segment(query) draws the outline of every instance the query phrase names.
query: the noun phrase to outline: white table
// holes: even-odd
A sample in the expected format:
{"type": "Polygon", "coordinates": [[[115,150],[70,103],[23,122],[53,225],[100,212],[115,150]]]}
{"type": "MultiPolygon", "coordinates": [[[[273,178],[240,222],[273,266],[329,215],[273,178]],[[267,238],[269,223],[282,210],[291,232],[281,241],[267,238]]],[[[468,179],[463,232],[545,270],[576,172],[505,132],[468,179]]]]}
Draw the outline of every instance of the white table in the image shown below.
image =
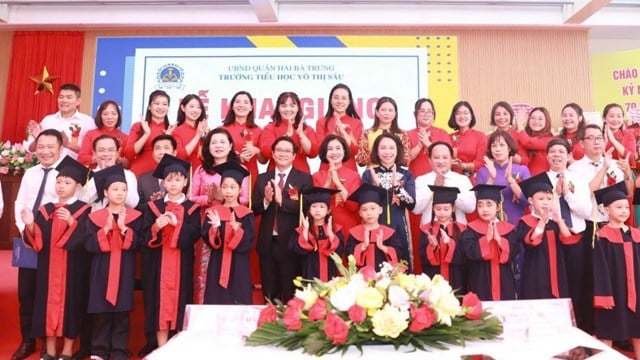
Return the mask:
{"type": "MultiPolygon", "coordinates": [[[[215,357],[236,360],[247,358],[254,360],[289,359],[316,359],[318,357],[304,354],[300,351],[290,351],[272,346],[256,347],[244,346],[242,338],[254,329],[261,306],[189,306],[187,317],[187,329],[173,338],[165,345],[147,356],[148,360],[198,359],[215,357]]],[[[610,348],[588,334],[573,326],[565,326],[560,331],[558,327],[549,331],[542,331],[533,325],[531,329],[512,329],[500,340],[466,342],[466,347],[450,346],[449,350],[413,351],[407,348],[396,350],[390,345],[365,346],[362,356],[369,360],[387,360],[391,357],[401,355],[402,359],[439,360],[460,360],[462,355],[481,354],[489,355],[497,360],[531,359],[544,360],[577,346],[586,346],[604,351],[588,359],[597,360],[612,359],[629,360],[625,356],[610,348]]],[[[355,348],[351,348],[344,356],[340,353],[325,355],[322,359],[354,359],[361,358],[361,353],[355,348]]]]}

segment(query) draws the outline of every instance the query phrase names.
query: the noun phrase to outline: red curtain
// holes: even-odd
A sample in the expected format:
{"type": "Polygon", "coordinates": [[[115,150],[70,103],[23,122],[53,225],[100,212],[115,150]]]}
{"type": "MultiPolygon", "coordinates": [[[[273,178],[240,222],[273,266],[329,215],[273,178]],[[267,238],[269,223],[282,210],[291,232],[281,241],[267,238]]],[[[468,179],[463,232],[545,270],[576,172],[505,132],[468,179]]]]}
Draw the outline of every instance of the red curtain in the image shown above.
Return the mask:
{"type": "Polygon", "coordinates": [[[57,95],[60,85],[67,83],[74,83],[80,86],[82,69],[84,40],[84,33],[78,32],[18,31],[13,34],[12,47],[4,115],[2,125],[3,140],[18,141],[24,140],[26,125],[30,119],[39,121],[46,115],[57,111],[57,95]],[[50,75],[60,77],[53,82],[54,95],[45,90],[34,96],[37,84],[30,79],[31,76],[41,77],[45,65],[50,75]]]}

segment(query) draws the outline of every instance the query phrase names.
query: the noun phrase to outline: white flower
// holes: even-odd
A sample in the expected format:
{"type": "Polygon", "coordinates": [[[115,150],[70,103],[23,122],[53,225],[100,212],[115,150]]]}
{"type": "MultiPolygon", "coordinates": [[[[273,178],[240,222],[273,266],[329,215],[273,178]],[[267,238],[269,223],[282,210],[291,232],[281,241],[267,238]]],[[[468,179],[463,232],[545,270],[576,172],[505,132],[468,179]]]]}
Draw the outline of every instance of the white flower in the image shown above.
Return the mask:
{"type": "Polygon", "coordinates": [[[308,311],[317,300],[319,296],[315,289],[313,288],[311,284],[309,284],[301,290],[297,289],[294,296],[304,301],[305,304],[304,309],[308,311]]]}
{"type": "Polygon", "coordinates": [[[356,300],[357,289],[354,287],[346,285],[338,288],[333,292],[331,294],[329,298],[331,305],[340,311],[346,311],[355,304],[356,300]]]}
{"type": "Polygon", "coordinates": [[[390,304],[394,306],[404,310],[408,310],[410,305],[410,297],[408,293],[402,287],[395,285],[391,285],[388,290],[388,300],[390,304]]]}
{"type": "Polygon", "coordinates": [[[409,311],[405,310],[401,310],[388,304],[387,304],[380,310],[376,311],[372,318],[373,332],[379,336],[394,338],[396,338],[408,327],[409,311]]]}
{"type": "Polygon", "coordinates": [[[375,283],[375,287],[379,290],[383,292],[386,292],[386,289],[390,286],[391,282],[391,279],[386,277],[382,278],[375,283]]]}
{"type": "Polygon", "coordinates": [[[462,310],[459,301],[454,295],[451,287],[447,281],[439,275],[436,275],[432,280],[432,286],[429,292],[429,301],[432,307],[437,313],[439,322],[446,325],[451,326],[451,317],[458,315],[462,310]]]}
{"type": "Polygon", "coordinates": [[[421,292],[426,289],[427,289],[432,286],[432,282],[431,278],[427,275],[423,273],[422,274],[416,275],[415,274],[416,281],[416,285],[419,291],[421,292]]]}
{"type": "Polygon", "coordinates": [[[0,152],[0,155],[3,156],[8,156],[10,155],[10,151],[8,150],[2,150],[4,151],[0,152]]]}

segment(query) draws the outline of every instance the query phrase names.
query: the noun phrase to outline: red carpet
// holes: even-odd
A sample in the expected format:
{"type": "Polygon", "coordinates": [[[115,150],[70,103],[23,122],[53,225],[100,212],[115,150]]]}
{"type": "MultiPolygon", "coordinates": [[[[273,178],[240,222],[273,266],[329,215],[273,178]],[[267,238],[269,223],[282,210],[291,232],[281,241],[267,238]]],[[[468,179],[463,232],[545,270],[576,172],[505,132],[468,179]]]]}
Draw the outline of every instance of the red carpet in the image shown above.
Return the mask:
{"type": "MultiPolygon", "coordinates": [[[[17,268],[11,267],[11,250],[0,250],[0,318],[2,322],[1,329],[2,327],[4,335],[0,337],[0,359],[9,359],[18,346],[21,340],[18,313],[17,278],[17,268]]],[[[142,292],[136,290],[136,302],[134,311],[131,318],[131,331],[130,335],[129,348],[132,354],[136,354],[141,349],[144,344],[142,292]]],[[[259,304],[264,304],[260,291],[255,291],[254,296],[254,303],[259,304]]],[[[28,360],[35,360],[39,359],[40,344],[38,344],[37,353],[28,358],[28,360]]],[[[132,359],[138,359],[135,355],[132,359]]]]}

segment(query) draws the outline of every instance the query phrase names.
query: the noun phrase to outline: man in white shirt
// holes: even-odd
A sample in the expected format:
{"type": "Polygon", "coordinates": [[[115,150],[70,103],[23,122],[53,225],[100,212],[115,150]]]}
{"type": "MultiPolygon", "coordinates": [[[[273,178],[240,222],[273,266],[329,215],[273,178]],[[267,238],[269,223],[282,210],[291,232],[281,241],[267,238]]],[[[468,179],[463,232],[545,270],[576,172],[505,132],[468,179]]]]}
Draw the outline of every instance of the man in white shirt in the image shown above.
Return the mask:
{"type": "MultiPolygon", "coordinates": [[[[97,172],[103,169],[116,165],[116,161],[119,157],[122,144],[114,137],[110,135],[101,135],[93,142],[93,154],[95,162],[97,165],[94,171],[97,172]]],[[[98,195],[96,192],[95,182],[92,178],[84,188],[80,197],[81,200],[91,204],[93,211],[101,209],[106,206],[106,200],[101,196],[102,200],[98,201],[98,195]]],[[[137,208],[139,200],[139,195],[137,191],[138,186],[136,177],[131,171],[124,169],[124,172],[128,190],[125,205],[130,208],[137,208]]]]}
{"type": "MultiPolygon", "coordinates": [[[[24,209],[33,210],[46,203],[57,201],[55,189],[57,172],[55,168],[61,160],[62,145],[63,141],[62,136],[57,130],[49,129],[40,132],[35,141],[35,155],[41,163],[26,170],[21,182],[17,195],[14,208],[16,223],[21,235],[25,226],[19,213],[24,209]]],[[[31,336],[33,311],[36,287],[36,269],[18,268],[18,292],[20,323],[22,339],[20,346],[12,356],[11,360],[22,360],[35,352],[36,340],[31,336]]]]}
{"type": "MultiPolygon", "coordinates": [[[[582,174],[577,174],[567,170],[568,161],[570,152],[570,145],[566,140],[558,138],[554,138],[547,144],[547,158],[550,168],[546,173],[559,198],[567,202],[569,214],[562,213],[563,218],[574,234],[581,234],[585,229],[585,220],[590,219],[592,213],[591,192],[587,182],[582,174]]],[[[561,211],[563,206],[561,202],[561,211]]]]}
{"type": "Polygon", "coordinates": [[[633,194],[634,186],[631,176],[631,170],[627,163],[628,159],[616,162],[611,158],[613,149],[606,151],[606,142],[601,128],[594,124],[590,124],[585,127],[581,141],[585,151],[585,156],[571,164],[568,169],[576,178],[581,178],[587,181],[590,192],[589,196],[592,206],[591,214],[585,221],[585,228],[582,239],[576,245],[568,246],[565,250],[565,257],[567,265],[567,274],[569,278],[569,292],[572,299],[577,326],[587,333],[593,333],[594,327],[593,302],[593,275],[592,252],[595,233],[602,224],[608,221],[608,217],[598,206],[593,195],[593,191],[624,181],[626,186],[628,194],[633,194]]]}
{"type": "MultiPolygon", "coordinates": [[[[614,149],[612,148],[605,152],[606,142],[601,128],[598,125],[590,124],[585,127],[583,138],[581,141],[585,150],[585,156],[581,159],[574,162],[569,166],[568,170],[576,175],[588,181],[590,192],[624,181],[629,195],[634,193],[634,184],[631,175],[631,171],[629,167],[622,164],[626,170],[624,172],[618,165],[621,161],[612,160],[612,153],[614,149]]],[[[608,216],[602,211],[595,211],[595,219],[592,215],[590,221],[600,222],[604,222],[608,221],[608,216]]],[[[598,209],[597,205],[593,196],[591,196],[593,209],[598,209]]]]}
{"type": "Polygon", "coordinates": [[[468,177],[451,171],[451,167],[453,155],[453,149],[448,143],[442,142],[435,142],[429,147],[430,161],[432,165],[432,172],[420,176],[415,180],[416,196],[416,204],[412,212],[418,215],[422,215],[421,224],[431,222],[433,193],[427,185],[432,185],[454,187],[458,188],[460,192],[455,203],[456,209],[455,213],[456,221],[466,224],[466,214],[471,213],[475,210],[475,196],[471,190],[472,184],[468,177]]]}
{"type": "MultiPolygon", "coordinates": [[[[54,129],[59,131],[63,136],[63,151],[60,158],[63,158],[68,155],[76,159],[83,139],[88,131],[96,129],[95,120],[88,115],[81,113],[77,109],[81,101],[81,90],[77,85],[68,83],[61,86],[57,100],[58,108],[58,112],[45,116],[39,124],[32,121],[27,125],[29,131],[34,138],[38,136],[39,132],[46,129],[54,129]]],[[[33,142],[29,145],[29,150],[33,152],[35,146],[33,142]]]]}

